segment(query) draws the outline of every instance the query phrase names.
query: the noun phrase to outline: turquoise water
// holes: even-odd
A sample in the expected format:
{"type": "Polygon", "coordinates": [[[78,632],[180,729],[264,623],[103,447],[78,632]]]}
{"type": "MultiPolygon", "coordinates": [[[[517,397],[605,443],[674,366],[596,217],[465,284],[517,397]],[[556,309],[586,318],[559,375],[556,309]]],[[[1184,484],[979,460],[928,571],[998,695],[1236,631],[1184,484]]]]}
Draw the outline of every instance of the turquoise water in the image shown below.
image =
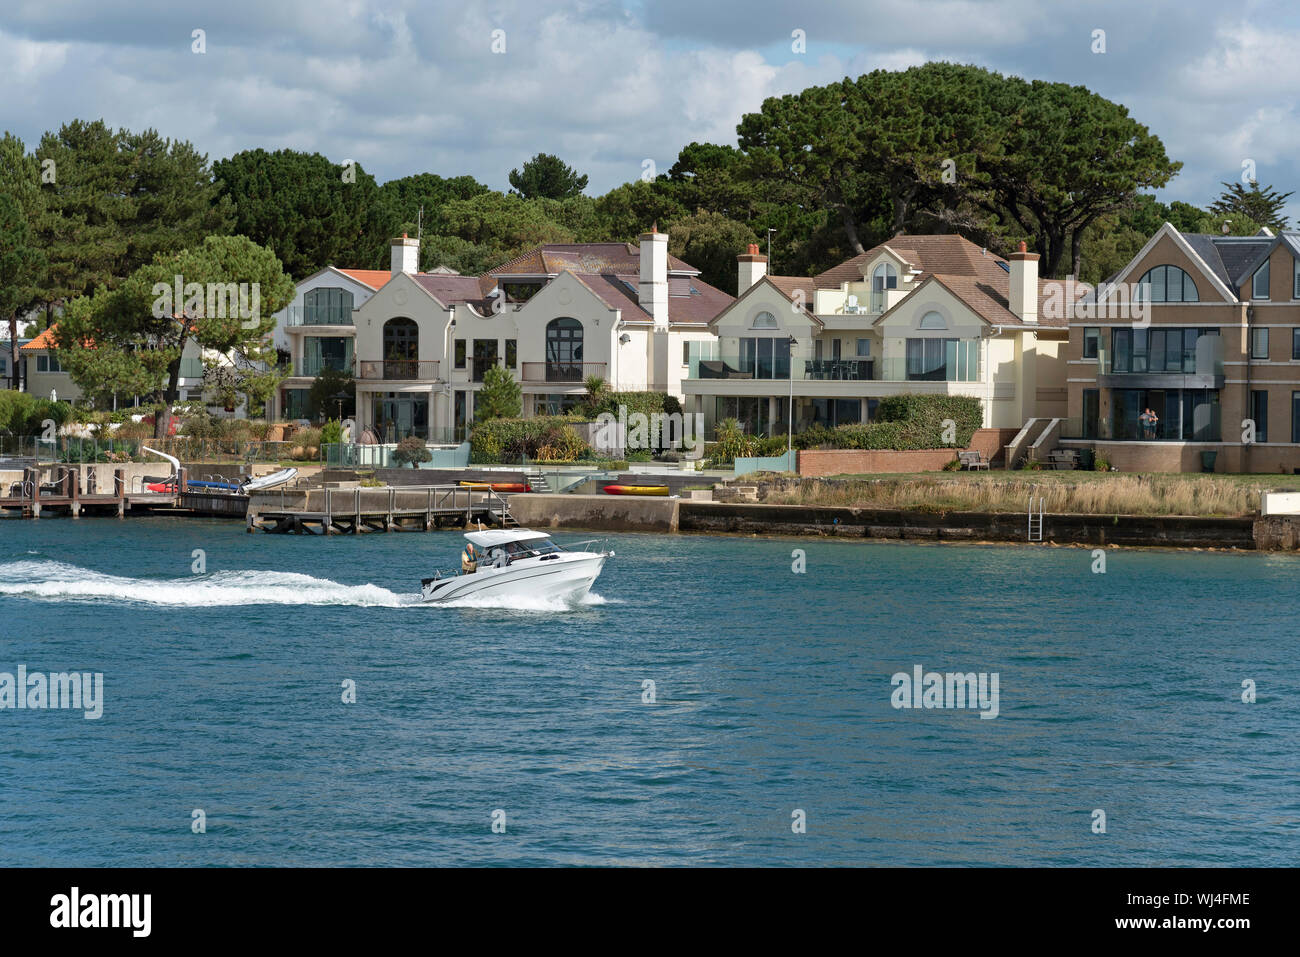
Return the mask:
{"type": "Polygon", "coordinates": [[[103,718],[87,721],[76,711],[0,710],[0,862],[6,865],[877,864],[1291,865],[1300,849],[1299,731],[1293,612],[1300,561],[1284,556],[1111,550],[1102,575],[1087,550],[621,535],[590,604],[572,608],[428,607],[414,603],[420,576],[455,564],[462,542],[454,533],[322,538],[246,534],[239,523],[163,518],[0,521],[0,672],[86,670],[104,673],[103,718]],[[924,669],[999,674],[999,716],[989,721],[973,710],[895,710],[891,674],[924,669]],[[206,834],[191,833],[192,810],[206,812],[206,834]],[[806,551],[806,574],[791,572],[794,548],[806,551]],[[1105,810],[1107,833],[1092,833],[1093,809],[1105,810]],[[1256,681],[1258,700],[1242,703],[1242,680],[1256,681]],[[206,574],[192,574],[194,548],[206,552],[206,574]],[[346,679],[356,681],[356,704],[340,701],[346,679]],[[642,703],[644,680],[655,681],[656,703],[642,703]],[[505,811],[506,833],[491,831],[494,810],[505,811]],[[806,815],[806,833],[790,828],[796,808],[806,815]]]}

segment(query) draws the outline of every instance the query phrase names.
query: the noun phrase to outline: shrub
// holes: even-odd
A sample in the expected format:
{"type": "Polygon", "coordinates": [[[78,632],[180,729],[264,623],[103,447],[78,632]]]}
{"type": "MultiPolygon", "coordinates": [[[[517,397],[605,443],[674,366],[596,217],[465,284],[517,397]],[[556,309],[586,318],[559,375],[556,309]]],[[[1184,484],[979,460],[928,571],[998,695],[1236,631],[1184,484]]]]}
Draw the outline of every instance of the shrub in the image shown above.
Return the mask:
{"type": "Polygon", "coordinates": [[[592,450],[564,417],[535,417],[526,419],[497,419],[475,422],[470,438],[471,448],[471,462],[478,464],[546,458],[551,461],[570,461],[591,456],[592,450]]]}
{"type": "Polygon", "coordinates": [[[517,418],[522,411],[521,388],[510,371],[501,366],[494,365],[485,371],[483,378],[483,385],[475,399],[475,417],[483,421],[502,418],[517,418]]]}
{"type": "Polygon", "coordinates": [[[432,460],[432,454],[428,449],[424,440],[414,436],[409,436],[398,443],[392,454],[392,459],[401,465],[410,464],[413,468],[419,463],[427,462],[432,460]]]}
{"type": "Polygon", "coordinates": [[[746,457],[752,455],[753,445],[753,438],[745,433],[736,419],[729,418],[717,423],[715,430],[715,443],[711,450],[712,459],[717,465],[732,465],[737,457],[746,457]]]}
{"type": "Polygon", "coordinates": [[[343,431],[341,422],[336,419],[329,419],[320,430],[320,440],[321,444],[337,444],[342,442],[343,431]]]}

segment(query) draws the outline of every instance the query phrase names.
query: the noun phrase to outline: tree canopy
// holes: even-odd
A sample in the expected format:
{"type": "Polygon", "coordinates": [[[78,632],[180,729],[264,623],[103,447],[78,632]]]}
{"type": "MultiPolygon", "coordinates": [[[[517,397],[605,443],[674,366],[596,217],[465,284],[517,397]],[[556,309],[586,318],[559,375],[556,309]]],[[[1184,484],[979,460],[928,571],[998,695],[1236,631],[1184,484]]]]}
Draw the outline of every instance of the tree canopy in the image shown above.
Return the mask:
{"type": "Polygon", "coordinates": [[[1211,212],[1220,216],[1242,218],[1257,226],[1265,226],[1275,230],[1287,229],[1288,219],[1281,214],[1287,200],[1295,191],[1280,193],[1270,187],[1261,189],[1257,181],[1251,180],[1249,190],[1241,183],[1221,183],[1226,188],[1210,207],[1211,212]]]}
{"type": "Polygon", "coordinates": [[[587,188],[588,176],[579,174],[554,154],[539,153],[524,163],[522,170],[512,169],[508,178],[515,193],[525,199],[564,199],[581,194],[587,188]]]}

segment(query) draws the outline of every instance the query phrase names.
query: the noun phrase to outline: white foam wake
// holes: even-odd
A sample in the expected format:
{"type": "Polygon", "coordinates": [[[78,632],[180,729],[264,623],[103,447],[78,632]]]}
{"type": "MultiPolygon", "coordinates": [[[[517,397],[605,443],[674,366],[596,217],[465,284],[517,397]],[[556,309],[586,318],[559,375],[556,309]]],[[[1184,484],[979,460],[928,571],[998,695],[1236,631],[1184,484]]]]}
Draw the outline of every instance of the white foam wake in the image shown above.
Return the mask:
{"type": "Polygon", "coordinates": [[[130,602],[173,607],[207,607],[257,604],[278,605],[336,605],[374,607],[398,607],[417,603],[418,595],[402,596],[374,584],[348,585],[299,573],[264,570],[223,571],[174,579],[133,578],[103,573],[55,561],[41,560],[0,563],[0,595],[11,595],[49,601],[103,601],[130,602]]]}
{"type": "Polygon", "coordinates": [[[537,596],[504,595],[500,596],[470,596],[441,603],[430,603],[428,607],[435,608],[439,607],[446,608],[451,607],[481,609],[500,609],[531,612],[554,612],[571,611],[609,604],[608,600],[597,594],[589,593],[578,600],[548,598],[537,596]]]}

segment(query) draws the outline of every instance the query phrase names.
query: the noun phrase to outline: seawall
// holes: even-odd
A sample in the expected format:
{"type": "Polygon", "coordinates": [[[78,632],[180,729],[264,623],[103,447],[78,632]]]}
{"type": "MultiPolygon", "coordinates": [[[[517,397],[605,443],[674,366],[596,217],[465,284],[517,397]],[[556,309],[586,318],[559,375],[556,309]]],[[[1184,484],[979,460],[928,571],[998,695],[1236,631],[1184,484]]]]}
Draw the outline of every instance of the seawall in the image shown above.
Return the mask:
{"type": "MultiPolygon", "coordinates": [[[[529,495],[511,496],[510,508],[519,524],[534,528],[795,535],[897,540],[1027,542],[1027,516],[1018,513],[934,512],[910,510],[703,502],[669,498],[642,498],[600,495],[529,495]]],[[[1254,519],[1176,516],[1046,514],[1043,525],[1044,543],[1103,546],[1114,545],[1255,549],[1254,519]]]]}

